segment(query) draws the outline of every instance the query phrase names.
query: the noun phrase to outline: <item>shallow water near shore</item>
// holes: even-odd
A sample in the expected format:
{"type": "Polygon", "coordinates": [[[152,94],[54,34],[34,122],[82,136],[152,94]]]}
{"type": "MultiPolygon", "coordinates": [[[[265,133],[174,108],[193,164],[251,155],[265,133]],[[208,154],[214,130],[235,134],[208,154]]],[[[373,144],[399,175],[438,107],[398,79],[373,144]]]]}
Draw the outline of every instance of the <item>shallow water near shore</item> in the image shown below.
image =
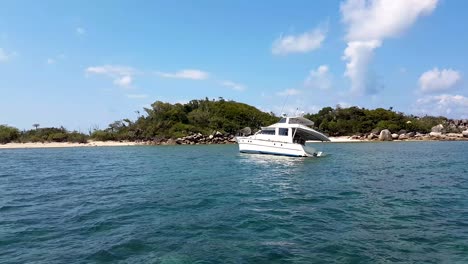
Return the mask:
{"type": "Polygon", "coordinates": [[[0,149],[0,263],[300,263],[380,263],[384,262],[433,263],[468,263],[468,142],[394,142],[390,143],[326,143],[312,144],[328,155],[320,158],[302,158],[241,154],[237,150],[237,145],[107,147],[47,149],[0,149]]]}

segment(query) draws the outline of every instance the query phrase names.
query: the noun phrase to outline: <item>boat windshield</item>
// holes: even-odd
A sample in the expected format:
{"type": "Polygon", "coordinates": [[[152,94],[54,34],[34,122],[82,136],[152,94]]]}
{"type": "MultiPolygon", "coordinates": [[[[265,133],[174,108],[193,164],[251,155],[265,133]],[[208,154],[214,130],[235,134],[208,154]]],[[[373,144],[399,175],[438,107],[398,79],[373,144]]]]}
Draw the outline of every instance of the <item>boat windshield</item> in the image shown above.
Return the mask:
{"type": "Polygon", "coordinates": [[[286,118],[284,118],[280,119],[281,120],[277,123],[286,123],[287,118],[286,120],[286,118]]]}
{"type": "Polygon", "coordinates": [[[314,123],[311,121],[307,119],[303,118],[289,118],[289,124],[298,124],[306,126],[313,126],[314,123]]]}

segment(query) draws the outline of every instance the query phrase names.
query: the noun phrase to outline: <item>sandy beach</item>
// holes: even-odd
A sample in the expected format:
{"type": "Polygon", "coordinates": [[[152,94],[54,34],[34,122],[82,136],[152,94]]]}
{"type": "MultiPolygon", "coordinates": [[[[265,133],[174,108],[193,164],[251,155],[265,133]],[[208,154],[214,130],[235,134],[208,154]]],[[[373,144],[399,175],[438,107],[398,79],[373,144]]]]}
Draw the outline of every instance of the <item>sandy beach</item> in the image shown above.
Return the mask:
{"type": "Polygon", "coordinates": [[[329,137],[330,141],[336,143],[342,143],[359,142],[365,142],[364,140],[354,139],[353,139],[348,136],[340,136],[338,137],[329,137]]]}
{"type": "MultiPolygon", "coordinates": [[[[88,141],[88,143],[51,142],[39,143],[41,142],[33,143],[32,142],[26,143],[14,143],[0,144],[0,149],[16,149],[39,148],[58,148],[81,147],[101,147],[124,146],[130,146],[147,145],[142,142],[121,141],[123,142],[117,141],[88,141]]],[[[355,139],[351,139],[347,136],[342,136],[340,137],[330,137],[331,142],[336,143],[364,142],[365,141],[355,139]]]]}
{"type": "Polygon", "coordinates": [[[74,143],[62,142],[64,143],[58,142],[51,142],[39,143],[41,142],[33,143],[14,143],[0,144],[0,149],[8,149],[31,148],[56,148],[79,147],[89,147],[122,146],[129,146],[142,145],[142,143],[132,142],[108,141],[88,141],[88,143],[74,143]]]}

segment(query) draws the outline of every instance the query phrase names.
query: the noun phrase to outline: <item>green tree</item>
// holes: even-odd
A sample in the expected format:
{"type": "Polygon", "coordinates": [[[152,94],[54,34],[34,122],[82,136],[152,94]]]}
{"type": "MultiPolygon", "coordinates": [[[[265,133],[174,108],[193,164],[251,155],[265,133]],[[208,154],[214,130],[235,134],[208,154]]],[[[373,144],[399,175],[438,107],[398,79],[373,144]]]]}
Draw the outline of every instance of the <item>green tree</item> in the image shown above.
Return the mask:
{"type": "Polygon", "coordinates": [[[20,134],[19,130],[16,128],[4,125],[0,125],[0,144],[5,144],[14,141],[18,139],[20,134]]]}

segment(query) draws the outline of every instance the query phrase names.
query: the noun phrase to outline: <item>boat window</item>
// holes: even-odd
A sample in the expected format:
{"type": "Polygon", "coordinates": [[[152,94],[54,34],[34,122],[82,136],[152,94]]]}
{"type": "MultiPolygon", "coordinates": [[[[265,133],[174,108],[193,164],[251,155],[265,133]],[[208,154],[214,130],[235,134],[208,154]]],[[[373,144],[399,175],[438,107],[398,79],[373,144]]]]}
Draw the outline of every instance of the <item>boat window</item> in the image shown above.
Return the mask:
{"type": "Polygon", "coordinates": [[[289,120],[289,124],[302,124],[302,123],[299,119],[295,118],[290,118],[289,120]]]}
{"type": "Polygon", "coordinates": [[[262,129],[261,134],[271,135],[275,135],[275,130],[273,129],[269,129],[265,130],[263,130],[262,129]]]}
{"type": "Polygon", "coordinates": [[[288,128],[279,128],[279,135],[284,136],[288,136],[288,128]]]}
{"type": "Polygon", "coordinates": [[[308,126],[312,126],[314,123],[311,121],[306,119],[298,118],[289,118],[289,124],[298,124],[308,126]]]}
{"type": "Polygon", "coordinates": [[[286,118],[282,118],[278,123],[286,123],[286,118]]]}

